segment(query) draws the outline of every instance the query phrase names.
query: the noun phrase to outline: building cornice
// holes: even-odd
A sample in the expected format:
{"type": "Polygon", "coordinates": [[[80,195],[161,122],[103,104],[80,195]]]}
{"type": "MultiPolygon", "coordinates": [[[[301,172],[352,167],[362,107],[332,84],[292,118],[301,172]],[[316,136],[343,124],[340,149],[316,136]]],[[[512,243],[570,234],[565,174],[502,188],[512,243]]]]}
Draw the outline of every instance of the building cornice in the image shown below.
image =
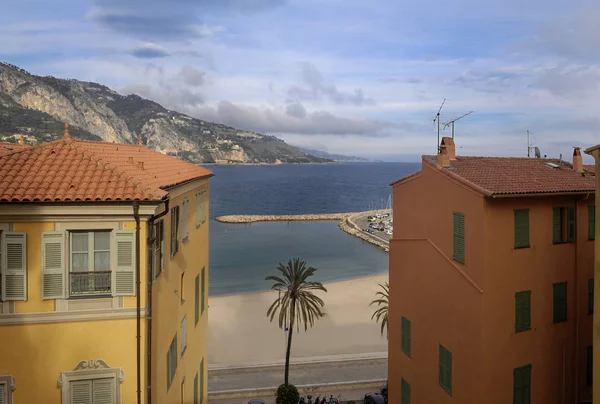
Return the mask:
{"type": "MultiPolygon", "coordinates": [[[[0,314],[0,326],[30,324],[40,324],[89,321],[115,320],[128,319],[135,319],[137,315],[137,308],[116,308],[112,309],[102,309],[71,311],[49,312],[19,313],[7,314],[0,314]]],[[[141,316],[145,317],[146,315],[144,306],[141,309],[141,316]]]]}

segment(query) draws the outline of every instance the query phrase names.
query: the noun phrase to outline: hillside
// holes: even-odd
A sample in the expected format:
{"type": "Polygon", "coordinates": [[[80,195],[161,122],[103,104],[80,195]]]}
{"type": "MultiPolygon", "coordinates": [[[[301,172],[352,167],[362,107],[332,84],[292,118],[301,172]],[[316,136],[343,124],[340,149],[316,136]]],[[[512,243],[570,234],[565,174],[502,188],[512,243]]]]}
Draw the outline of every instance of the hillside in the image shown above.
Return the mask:
{"type": "Polygon", "coordinates": [[[301,147],[297,147],[301,150],[315,157],[329,159],[338,162],[374,162],[374,160],[364,158],[355,156],[350,156],[337,154],[333,154],[319,150],[303,148],[301,147]]]}
{"type": "Polygon", "coordinates": [[[0,63],[0,140],[7,140],[24,135],[28,143],[33,144],[53,139],[62,134],[64,122],[69,123],[72,136],[109,142],[134,143],[140,136],[147,147],[196,163],[246,164],[313,163],[331,162],[330,159],[313,156],[275,137],[237,129],[220,124],[201,120],[164,108],[158,103],[133,95],[124,96],[113,90],[100,84],[70,79],[60,79],[49,76],[43,77],[32,75],[14,65],[0,63]]]}

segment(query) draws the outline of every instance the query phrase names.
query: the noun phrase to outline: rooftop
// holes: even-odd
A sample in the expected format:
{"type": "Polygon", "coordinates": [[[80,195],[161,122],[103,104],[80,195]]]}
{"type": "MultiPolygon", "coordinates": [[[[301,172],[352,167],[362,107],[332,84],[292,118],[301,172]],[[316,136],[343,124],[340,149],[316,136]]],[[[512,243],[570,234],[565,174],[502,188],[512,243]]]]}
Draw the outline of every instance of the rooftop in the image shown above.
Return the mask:
{"type": "Polygon", "coordinates": [[[431,165],[448,175],[476,189],[489,197],[531,194],[578,193],[595,192],[595,179],[593,171],[587,170],[587,165],[582,172],[574,170],[572,164],[559,159],[537,158],[502,157],[482,157],[456,156],[455,159],[451,159],[449,167],[443,167],[438,164],[437,156],[422,156],[423,163],[431,165]]]}
{"type": "Polygon", "coordinates": [[[193,180],[213,176],[212,171],[154,151],[141,145],[130,145],[78,140],[70,138],[67,131],[65,138],[36,146],[16,148],[12,151],[2,154],[0,145],[0,202],[45,201],[59,202],[72,201],[105,201],[160,200],[167,196],[169,188],[193,180]]]}
{"type": "Polygon", "coordinates": [[[23,145],[14,143],[6,142],[0,142],[0,156],[7,154],[9,154],[15,151],[20,151],[30,146],[27,145],[23,145]]]}

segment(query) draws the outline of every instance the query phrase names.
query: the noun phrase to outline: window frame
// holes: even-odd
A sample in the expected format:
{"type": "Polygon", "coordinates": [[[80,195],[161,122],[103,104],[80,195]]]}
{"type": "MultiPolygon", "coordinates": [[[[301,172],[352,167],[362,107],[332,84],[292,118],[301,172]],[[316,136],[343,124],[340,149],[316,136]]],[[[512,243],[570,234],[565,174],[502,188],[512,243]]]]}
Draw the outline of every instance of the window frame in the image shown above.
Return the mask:
{"type": "Polygon", "coordinates": [[[531,330],[531,289],[526,291],[515,292],[515,333],[531,330]],[[526,299],[521,302],[522,306],[520,312],[519,307],[519,299],[526,299]],[[521,321],[518,320],[521,316],[521,321]]]}
{"type": "Polygon", "coordinates": [[[514,215],[514,248],[519,249],[530,248],[530,208],[522,208],[520,209],[513,209],[514,215]],[[523,239],[523,242],[519,243],[519,234],[518,232],[520,227],[526,227],[526,243],[523,239]],[[526,223],[519,223],[519,220],[526,220],[526,223]],[[525,216],[519,216],[525,214],[525,216]]]}
{"type": "Polygon", "coordinates": [[[179,250],[179,234],[180,230],[179,225],[179,216],[180,218],[179,206],[173,206],[171,209],[171,223],[170,246],[170,257],[172,258],[176,255],[179,250]]]}
{"type": "Polygon", "coordinates": [[[182,319],[180,323],[180,355],[182,358],[188,346],[187,343],[187,315],[185,315],[182,319]]]}
{"type": "Polygon", "coordinates": [[[531,404],[531,364],[529,364],[513,369],[513,404],[531,404]],[[521,389],[527,388],[528,393],[525,399],[527,401],[523,401],[517,393],[521,389]],[[519,385],[516,383],[519,381],[518,376],[524,377],[523,372],[524,372],[527,371],[528,378],[526,383],[519,385]]]}
{"type": "Polygon", "coordinates": [[[110,367],[106,362],[101,359],[95,360],[81,360],[72,371],[64,371],[59,375],[58,384],[61,389],[61,404],[71,404],[71,382],[100,379],[114,378],[114,394],[116,404],[122,404],[122,395],[121,386],[124,380],[124,373],[122,369],[110,367]]]}
{"type": "Polygon", "coordinates": [[[66,268],[66,283],[67,299],[86,299],[114,297],[116,292],[113,289],[113,285],[116,268],[115,260],[118,252],[112,250],[117,247],[114,242],[115,233],[115,229],[67,229],[66,232],[68,243],[68,253],[65,254],[67,259],[66,268]],[[110,272],[110,292],[101,292],[73,294],[71,286],[71,274],[91,273],[89,272],[103,273],[110,272]],[[73,234],[87,234],[87,244],[88,266],[87,271],[73,271],[73,255],[83,253],[82,251],[76,252],[73,251],[73,234]],[[108,233],[109,237],[109,270],[95,271],[95,252],[107,252],[107,250],[94,250],[95,241],[96,233],[108,233]]]}
{"type": "MultiPolygon", "coordinates": [[[[3,402],[6,404],[13,404],[13,393],[16,387],[16,381],[12,375],[0,375],[0,386],[3,386],[3,388],[6,400],[3,402]]],[[[2,391],[0,391],[0,394],[2,394],[2,391]]]]}
{"type": "Polygon", "coordinates": [[[188,224],[189,218],[189,199],[186,197],[184,197],[182,202],[181,223],[181,239],[182,243],[187,241],[189,238],[188,224]]]}
{"type": "Polygon", "coordinates": [[[556,244],[575,243],[577,240],[577,210],[575,206],[553,206],[552,224],[553,228],[552,237],[552,244],[556,244]],[[558,238],[560,231],[560,241],[558,238]],[[558,226],[558,232],[557,229],[557,224],[558,226]],[[571,225],[572,227],[572,233],[571,230],[571,225]]]}
{"type": "Polygon", "coordinates": [[[402,352],[406,354],[411,359],[411,321],[404,317],[401,317],[401,346],[402,352]]]}
{"type": "Polygon", "coordinates": [[[557,283],[553,283],[553,323],[555,324],[569,321],[568,320],[568,282],[559,282],[557,283]],[[560,306],[557,306],[557,299],[559,302],[564,301],[564,313],[559,312],[560,306]],[[557,294],[557,290],[560,291],[564,286],[564,298],[557,294]],[[564,317],[560,315],[564,314],[564,317]]]}
{"type": "Polygon", "coordinates": [[[154,256],[152,261],[154,278],[153,281],[154,282],[164,270],[164,251],[165,247],[164,240],[164,220],[160,220],[153,223],[154,230],[153,231],[154,235],[153,252],[154,256]]]}
{"type": "Polygon", "coordinates": [[[178,356],[177,352],[178,342],[178,337],[176,332],[167,351],[167,390],[168,392],[174,380],[177,368],[177,360],[178,356]]]}
{"type": "Polygon", "coordinates": [[[447,392],[452,397],[452,353],[446,348],[443,345],[439,344],[438,369],[438,381],[443,390],[447,392]],[[449,379],[449,384],[446,384],[447,380],[443,379],[449,379]]]}

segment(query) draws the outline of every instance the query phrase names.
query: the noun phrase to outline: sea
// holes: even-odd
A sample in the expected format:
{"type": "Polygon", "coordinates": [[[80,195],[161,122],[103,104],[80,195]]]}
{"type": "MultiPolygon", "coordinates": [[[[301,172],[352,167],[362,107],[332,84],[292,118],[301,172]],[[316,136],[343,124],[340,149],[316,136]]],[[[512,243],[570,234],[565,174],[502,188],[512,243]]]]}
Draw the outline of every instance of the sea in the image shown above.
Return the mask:
{"type": "Polygon", "coordinates": [[[390,182],[419,170],[419,163],[340,163],[336,164],[229,166],[208,166],[216,174],[210,181],[210,193],[209,296],[216,296],[249,293],[267,290],[271,287],[264,277],[277,274],[277,264],[298,256],[317,269],[313,280],[328,282],[388,273],[388,253],[340,230],[337,221],[291,222],[274,222],[243,224],[227,224],[216,222],[214,218],[223,215],[261,214],[268,215],[353,212],[385,208],[391,199],[390,182]]]}

